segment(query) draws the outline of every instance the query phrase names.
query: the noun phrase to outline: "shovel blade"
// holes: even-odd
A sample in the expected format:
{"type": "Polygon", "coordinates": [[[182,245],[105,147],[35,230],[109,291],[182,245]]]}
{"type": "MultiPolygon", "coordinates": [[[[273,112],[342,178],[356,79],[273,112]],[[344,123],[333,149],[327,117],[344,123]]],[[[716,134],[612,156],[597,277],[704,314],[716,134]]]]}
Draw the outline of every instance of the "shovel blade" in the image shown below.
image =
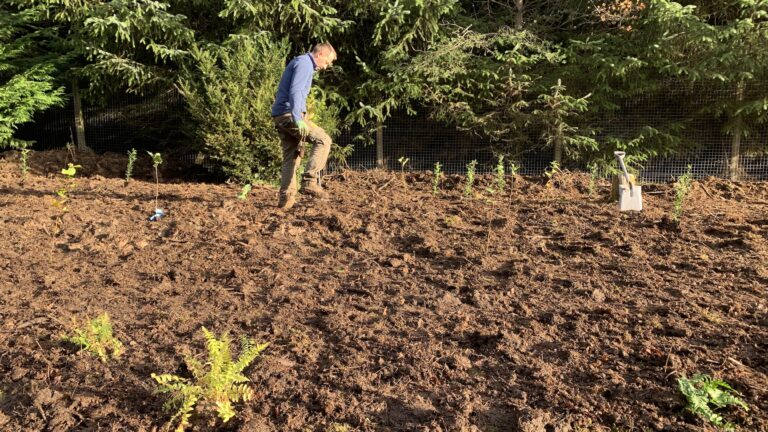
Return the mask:
{"type": "Polygon", "coordinates": [[[627,185],[622,185],[619,189],[619,207],[620,211],[642,211],[642,195],[641,186],[635,185],[631,187],[627,185]]]}

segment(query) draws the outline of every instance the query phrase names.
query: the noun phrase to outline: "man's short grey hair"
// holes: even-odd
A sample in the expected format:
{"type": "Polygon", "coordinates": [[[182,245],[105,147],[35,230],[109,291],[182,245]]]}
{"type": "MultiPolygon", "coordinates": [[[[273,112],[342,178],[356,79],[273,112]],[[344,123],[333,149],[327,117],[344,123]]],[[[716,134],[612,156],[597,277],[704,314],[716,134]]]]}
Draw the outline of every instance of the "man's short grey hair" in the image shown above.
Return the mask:
{"type": "Polygon", "coordinates": [[[335,59],[337,55],[335,50],[331,44],[326,42],[327,43],[320,43],[315,45],[312,51],[313,54],[328,53],[332,53],[335,59]]]}

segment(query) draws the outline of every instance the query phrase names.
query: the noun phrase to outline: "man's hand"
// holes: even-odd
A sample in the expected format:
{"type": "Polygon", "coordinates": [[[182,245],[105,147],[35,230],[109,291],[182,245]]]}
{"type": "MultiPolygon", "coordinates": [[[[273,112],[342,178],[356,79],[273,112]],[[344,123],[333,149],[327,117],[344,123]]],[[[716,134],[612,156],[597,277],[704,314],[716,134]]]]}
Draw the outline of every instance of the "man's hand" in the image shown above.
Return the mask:
{"type": "Polygon", "coordinates": [[[303,120],[298,120],[297,122],[296,120],[296,125],[301,136],[302,137],[307,137],[309,134],[310,129],[309,128],[308,124],[303,120]]]}

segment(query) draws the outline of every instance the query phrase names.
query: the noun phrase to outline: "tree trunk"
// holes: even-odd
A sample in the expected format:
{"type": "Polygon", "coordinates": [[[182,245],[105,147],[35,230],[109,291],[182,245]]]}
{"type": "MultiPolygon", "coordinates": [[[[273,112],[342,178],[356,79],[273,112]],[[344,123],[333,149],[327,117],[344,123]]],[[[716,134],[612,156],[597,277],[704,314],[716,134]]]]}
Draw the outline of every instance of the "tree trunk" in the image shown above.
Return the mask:
{"type": "Polygon", "coordinates": [[[82,104],[77,78],[73,78],[72,83],[72,88],[74,105],[74,109],[76,133],[76,143],[74,143],[78,150],[85,151],[89,150],[85,138],[85,131],[84,118],[82,108],[82,104]]]}
{"type": "Polygon", "coordinates": [[[522,30],[523,26],[523,16],[524,4],[524,0],[515,0],[515,4],[517,9],[516,19],[515,22],[515,29],[518,30],[522,30]]]}

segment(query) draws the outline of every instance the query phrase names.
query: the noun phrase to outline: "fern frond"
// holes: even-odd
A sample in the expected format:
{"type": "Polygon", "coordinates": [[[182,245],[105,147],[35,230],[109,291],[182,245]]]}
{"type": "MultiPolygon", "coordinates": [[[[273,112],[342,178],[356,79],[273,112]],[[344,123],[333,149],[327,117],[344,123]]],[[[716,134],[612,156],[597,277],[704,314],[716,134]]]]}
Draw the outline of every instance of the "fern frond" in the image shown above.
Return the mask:
{"type": "Polygon", "coordinates": [[[151,372],[151,377],[161,385],[171,385],[174,383],[180,382],[184,383],[188,381],[187,379],[171,374],[164,374],[158,375],[151,372]]]}
{"type": "Polygon", "coordinates": [[[176,432],[183,432],[185,427],[190,425],[189,421],[196,405],[200,397],[196,395],[186,395],[182,400],[181,406],[175,414],[171,418],[168,424],[172,424],[174,420],[179,419],[179,423],[176,429],[176,432]]]}
{"type": "Polygon", "coordinates": [[[190,371],[195,379],[200,380],[205,376],[204,366],[196,359],[192,357],[186,357],[185,360],[187,367],[190,371]]]}
{"type": "Polygon", "coordinates": [[[253,360],[261,354],[269,345],[269,343],[254,345],[253,341],[244,337],[241,339],[242,347],[242,351],[238,360],[234,365],[234,371],[238,373],[242,372],[245,368],[249,366],[253,360]]]}
{"type": "Polygon", "coordinates": [[[246,402],[254,398],[254,393],[253,389],[249,386],[244,384],[239,385],[233,385],[230,389],[228,393],[228,398],[233,401],[237,402],[241,401],[246,402]]]}
{"type": "Polygon", "coordinates": [[[230,401],[226,400],[227,401],[217,401],[216,403],[217,409],[217,413],[224,423],[228,422],[231,418],[235,416],[235,413],[233,409],[230,401]]]}

